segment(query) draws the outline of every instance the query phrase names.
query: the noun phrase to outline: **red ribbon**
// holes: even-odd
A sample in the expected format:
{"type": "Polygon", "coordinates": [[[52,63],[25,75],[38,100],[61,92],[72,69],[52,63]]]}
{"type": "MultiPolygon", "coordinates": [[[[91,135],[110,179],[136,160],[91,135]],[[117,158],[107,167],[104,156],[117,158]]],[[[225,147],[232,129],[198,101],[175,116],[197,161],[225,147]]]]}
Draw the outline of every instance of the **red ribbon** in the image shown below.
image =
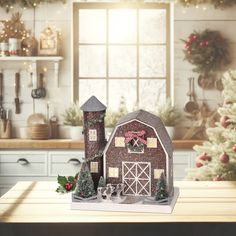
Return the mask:
{"type": "Polygon", "coordinates": [[[125,143],[128,143],[135,138],[136,138],[142,143],[146,145],[147,143],[147,141],[142,137],[144,136],[146,132],[143,130],[142,131],[136,132],[135,133],[131,131],[126,132],[125,135],[125,143]]]}

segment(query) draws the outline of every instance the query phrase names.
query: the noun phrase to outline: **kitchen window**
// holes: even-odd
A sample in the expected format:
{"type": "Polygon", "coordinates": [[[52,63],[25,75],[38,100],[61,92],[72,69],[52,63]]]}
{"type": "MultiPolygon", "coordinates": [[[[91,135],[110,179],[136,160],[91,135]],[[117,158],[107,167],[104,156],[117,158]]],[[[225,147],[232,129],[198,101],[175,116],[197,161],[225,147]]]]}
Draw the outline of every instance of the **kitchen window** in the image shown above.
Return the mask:
{"type": "Polygon", "coordinates": [[[138,3],[134,4],[122,3],[73,3],[73,43],[74,61],[73,65],[74,77],[73,85],[74,99],[79,101],[80,105],[84,103],[90,96],[95,95],[102,102],[107,105],[110,110],[117,110],[121,99],[124,97],[128,110],[131,111],[137,108],[142,108],[148,110],[154,110],[158,104],[162,103],[170,92],[170,23],[169,4],[151,3],[138,3]]]}

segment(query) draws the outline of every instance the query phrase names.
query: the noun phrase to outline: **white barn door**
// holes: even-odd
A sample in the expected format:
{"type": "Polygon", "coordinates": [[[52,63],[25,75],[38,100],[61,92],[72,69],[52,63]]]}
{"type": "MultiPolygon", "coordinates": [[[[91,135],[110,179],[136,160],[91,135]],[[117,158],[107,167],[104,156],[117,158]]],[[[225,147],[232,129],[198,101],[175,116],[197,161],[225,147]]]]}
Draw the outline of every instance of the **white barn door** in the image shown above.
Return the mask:
{"type": "Polygon", "coordinates": [[[147,196],[151,196],[151,163],[147,162],[122,162],[122,182],[125,184],[124,195],[147,196]]]}

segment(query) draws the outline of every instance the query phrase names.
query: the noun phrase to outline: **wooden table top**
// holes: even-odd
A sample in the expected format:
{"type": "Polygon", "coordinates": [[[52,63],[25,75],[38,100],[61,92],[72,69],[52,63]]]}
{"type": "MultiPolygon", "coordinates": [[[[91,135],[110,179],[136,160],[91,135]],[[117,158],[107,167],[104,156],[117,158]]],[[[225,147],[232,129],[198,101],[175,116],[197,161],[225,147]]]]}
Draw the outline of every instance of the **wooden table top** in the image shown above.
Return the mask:
{"type": "Polygon", "coordinates": [[[206,222],[236,222],[236,182],[193,182],[189,181],[175,182],[175,186],[180,187],[180,194],[172,214],[141,213],[107,212],[70,210],[71,194],[67,194],[61,195],[55,192],[57,186],[57,182],[44,182],[19,182],[8,192],[0,198],[0,222],[43,223],[56,223],[60,222],[67,223],[114,223],[119,222],[123,223],[144,222],[206,222]]]}
{"type": "MultiPolygon", "coordinates": [[[[0,149],[14,150],[17,149],[84,149],[84,144],[83,140],[79,140],[63,139],[58,139],[40,140],[20,139],[0,139],[0,149]]],[[[173,140],[173,144],[175,149],[192,149],[193,146],[197,144],[202,144],[203,140],[173,140]]]]}

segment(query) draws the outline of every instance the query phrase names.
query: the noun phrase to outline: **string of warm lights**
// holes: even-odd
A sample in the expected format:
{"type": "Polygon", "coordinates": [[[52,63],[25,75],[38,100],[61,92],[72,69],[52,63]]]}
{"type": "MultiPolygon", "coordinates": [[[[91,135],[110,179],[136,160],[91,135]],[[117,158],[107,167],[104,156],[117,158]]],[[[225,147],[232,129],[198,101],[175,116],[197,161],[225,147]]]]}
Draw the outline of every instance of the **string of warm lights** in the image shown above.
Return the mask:
{"type": "Polygon", "coordinates": [[[194,7],[199,8],[199,5],[204,4],[211,4],[216,8],[224,9],[228,7],[230,7],[234,5],[236,5],[236,1],[234,0],[180,0],[176,1],[178,2],[185,6],[185,7],[196,6],[194,7]]]}
{"type": "Polygon", "coordinates": [[[51,3],[61,2],[64,3],[67,1],[65,0],[0,0],[0,7],[2,7],[6,9],[6,11],[10,11],[9,10],[14,8],[14,5],[18,5],[24,8],[24,9],[29,8],[34,8],[38,6],[39,5],[44,2],[51,3]]]}

